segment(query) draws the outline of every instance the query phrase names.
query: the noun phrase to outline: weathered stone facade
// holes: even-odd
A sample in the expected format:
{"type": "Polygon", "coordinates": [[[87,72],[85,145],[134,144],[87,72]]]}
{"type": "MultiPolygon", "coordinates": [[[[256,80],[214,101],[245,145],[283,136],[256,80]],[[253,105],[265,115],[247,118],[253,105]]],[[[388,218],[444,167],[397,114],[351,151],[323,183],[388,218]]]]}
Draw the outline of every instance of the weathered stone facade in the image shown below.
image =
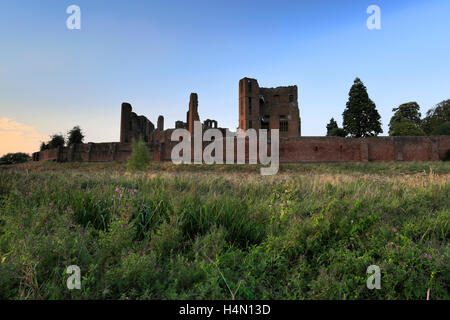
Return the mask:
{"type": "Polygon", "coordinates": [[[121,117],[120,140],[121,143],[128,143],[135,139],[142,138],[147,143],[151,134],[155,129],[155,125],[144,116],[138,116],[136,113],[132,112],[132,106],[128,103],[122,103],[121,117]]]}
{"type": "Polygon", "coordinates": [[[260,87],[256,79],[244,78],[239,81],[239,128],[243,130],[254,129],[280,129],[280,137],[296,137],[301,136],[301,126],[298,103],[298,90],[297,86],[293,86],[272,88],[264,88],[260,87]]]}
{"type": "MultiPolygon", "coordinates": [[[[353,138],[329,137],[301,137],[301,129],[298,104],[298,90],[296,86],[272,88],[260,88],[255,79],[245,78],[239,81],[239,128],[246,130],[252,128],[257,130],[262,129],[280,129],[280,147],[279,154],[281,163],[306,162],[387,161],[435,161],[444,158],[446,152],[450,147],[450,136],[422,137],[374,137],[357,139],[353,138]]],[[[181,128],[186,129],[192,134],[194,129],[194,121],[200,121],[198,110],[198,97],[197,93],[191,93],[186,119],[186,122],[176,120],[175,129],[165,129],[163,116],[158,117],[156,130],[151,121],[143,116],[139,116],[134,113],[130,104],[122,103],[120,138],[120,142],[106,143],[92,143],[82,144],[42,151],[33,154],[33,161],[87,161],[91,162],[112,161],[126,161],[131,153],[131,140],[142,138],[146,143],[154,161],[170,161],[172,148],[179,142],[170,140],[173,130],[181,128]]],[[[202,124],[202,131],[212,128],[220,130],[224,137],[228,129],[219,127],[216,120],[207,119],[202,124]]],[[[232,158],[236,161],[236,140],[235,139],[232,158]]],[[[223,154],[225,162],[227,156],[225,143],[223,154]]],[[[210,142],[202,142],[204,149],[210,142]]],[[[246,147],[246,158],[248,161],[248,147],[246,147]]],[[[270,139],[268,149],[270,155],[270,139]]]]}

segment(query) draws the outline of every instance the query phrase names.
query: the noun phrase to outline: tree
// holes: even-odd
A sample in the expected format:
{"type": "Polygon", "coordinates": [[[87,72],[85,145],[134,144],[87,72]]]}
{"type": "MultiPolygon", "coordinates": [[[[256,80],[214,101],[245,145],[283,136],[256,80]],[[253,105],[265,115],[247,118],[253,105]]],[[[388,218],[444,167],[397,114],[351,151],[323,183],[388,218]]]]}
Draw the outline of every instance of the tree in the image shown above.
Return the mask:
{"type": "Polygon", "coordinates": [[[336,128],[332,129],[329,133],[328,136],[332,136],[345,137],[347,136],[347,132],[344,129],[340,128],[336,128]]]}
{"type": "Polygon", "coordinates": [[[21,163],[27,162],[32,159],[31,158],[28,154],[19,152],[21,153],[9,153],[0,158],[0,164],[8,164],[6,165],[21,163]]]}
{"type": "Polygon", "coordinates": [[[78,126],[76,126],[68,132],[67,145],[70,146],[74,144],[79,144],[83,143],[84,137],[85,137],[80,127],[78,126]]]}
{"type": "Polygon", "coordinates": [[[350,90],[349,95],[349,99],[343,114],[343,129],[354,137],[358,137],[376,136],[382,132],[380,117],[375,104],[369,97],[366,88],[360,79],[356,78],[353,85],[350,90]]]}
{"type": "Polygon", "coordinates": [[[40,151],[48,150],[50,148],[49,143],[42,142],[40,146],[40,151]]]}
{"type": "Polygon", "coordinates": [[[425,117],[422,121],[422,128],[427,135],[433,135],[436,130],[437,130],[439,126],[443,125],[445,122],[450,121],[450,99],[441,102],[437,104],[435,108],[430,109],[427,113],[425,117]]]}
{"type": "Polygon", "coordinates": [[[338,124],[337,123],[334,119],[335,118],[331,118],[331,119],[329,123],[329,125],[328,123],[326,127],[327,129],[327,136],[329,136],[330,131],[334,129],[338,128],[338,124]]]}
{"type": "Polygon", "coordinates": [[[390,136],[424,136],[425,132],[413,121],[405,118],[398,121],[393,122],[390,126],[390,130],[389,132],[390,136]]]}
{"type": "Polygon", "coordinates": [[[60,134],[55,134],[50,137],[51,139],[48,144],[51,149],[59,147],[63,147],[65,143],[65,141],[64,137],[60,134]]]}
{"type": "Polygon", "coordinates": [[[338,127],[338,124],[332,117],[328,125],[327,126],[327,136],[336,136],[343,137],[347,136],[347,134],[344,129],[338,127]]]}
{"type": "Polygon", "coordinates": [[[447,121],[443,123],[434,130],[432,134],[437,136],[442,135],[450,135],[450,121],[447,121]]]}
{"type": "Polygon", "coordinates": [[[415,102],[408,102],[410,103],[405,103],[396,108],[393,109],[394,114],[391,119],[389,125],[389,136],[421,136],[425,135],[424,131],[421,128],[421,115],[419,111],[421,107],[415,102]]]}
{"type": "Polygon", "coordinates": [[[392,135],[391,132],[394,125],[399,122],[406,119],[417,126],[419,128],[421,125],[421,115],[419,111],[421,107],[415,102],[408,102],[410,103],[405,103],[396,108],[393,109],[394,114],[391,119],[389,125],[389,134],[392,135]]]}
{"type": "Polygon", "coordinates": [[[143,140],[139,138],[139,142],[133,139],[132,144],[132,152],[127,162],[127,169],[133,171],[139,170],[140,171],[144,170],[147,166],[150,161],[150,157],[147,146],[143,140]]]}

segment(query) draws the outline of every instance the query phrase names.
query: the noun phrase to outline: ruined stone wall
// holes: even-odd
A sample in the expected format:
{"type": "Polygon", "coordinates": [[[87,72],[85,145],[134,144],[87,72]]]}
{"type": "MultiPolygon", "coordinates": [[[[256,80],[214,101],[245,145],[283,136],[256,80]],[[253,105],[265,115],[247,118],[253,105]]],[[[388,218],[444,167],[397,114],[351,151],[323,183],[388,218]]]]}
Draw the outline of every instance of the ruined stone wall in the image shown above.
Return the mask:
{"type": "Polygon", "coordinates": [[[260,87],[256,79],[244,78],[239,81],[239,128],[243,130],[254,129],[280,129],[280,137],[296,137],[301,136],[301,127],[298,100],[298,90],[297,86],[291,86],[271,88],[266,88],[260,87]]]}
{"type": "Polygon", "coordinates": [[[287,86],[289,87],[265,88],[260,88],[260,112],[261,118],[269,124],[268,129],[280,129],[280,137],[296,137],[300,136],[300,120],[298,104],[298,90],[297,86],[287,86]],[[283,121],[286,125],[282,125],[283,121]]]}
{"type": "Polygon", "coordinates": [[[148,142],[151,134],[155,129],[155,125],[144,116],[137,115],[136,113],[132,112],[132,106],[128,103],[122,103],[121,116],[120,141],[122,143],[131,143],[133,139],[139,140],[141,137],[144,141],[148,142]]]}
{"type": "MultiPolygon", "coordinates": [[[[280,138],[280,163],[308,162],[343,162],[388,161],[437,161],[443,158],[450,147],[450,136],[440,136],[436,137],[372,137],[364,139],[359,139],[335,137],[306,137],[280,138]]],[[[36,161],[70,161],[89,162],[126,161],[131,153],[131,143],[91,143],[42,151],[32,157],[36,161]]],[[[171,134],[174,129],[163,131],[157,131],[151,135],[148,147],[153,161],[170,161],[172,148],[179,142],[170,141],[171,134]]],[[[223,145],[224,163],[226,158],[226,145],[224,141],[223,145]]],[[[234,160],[236,160],[237,145],[235,141],[234,150],[234,160]]],[[[246,146],[246,159],[248,162],[248,140],[246,146]]],[[[207,145],[211,142],[203,142],[203,150],[207,145]]],[[[270,154],[270,144],[267,152],[270,154]]],[[[193,158],[193,144],[192,146],[192,160],[193,158]]]]}
{"type": "MultiPolygon", "coordinates": [[[[279,154],[281,163],[310,162],[356,162],[379,161],[437,161],[444,158],[446,150],[450,149],[450,136],[441,136],[437,137],[374,137],[363,139],[359,139],[335,137],[310,137],[280,138],[280,147],[279,154]]],[[[159,159],[166,161],[171,161],[171,150],[179,142],[171,142],[169,134],[164,141],[164,148],[159,150],[160,154],[159,159]]],[[[226,146],[224,141],[223,145],[224,163],[226,158],[226,146]]],[[[245,157],[248,162],[248,142],[247,140],[245,157]]],[[[234,149],[234,160],[236,160],[237,147],[235,142],[234,149]]],[[[203,142],[203,150],[207,145],[211,142],[203,142]]],[[[270,144],[268,147],[268,153],[270,156],[270,144]]],[[[192,160],[193,158],[193,144],[192,146],[192,160]]]]}
{"type": "Polygon", "coordinates": [[[187,129],[193,136],[194,128],[194,122],[196,121],[200,121],[199,115],[198,112],[198,95],[195,93],[191,93],[190,98],[189,106],[189,110],[187,113],[187,129]]]}
{"type": "Polygon", "coordinates": [[[44,150],[39,152],[39,156],[37,157],[38,161],[60,161],[60,155],[61,151],[60,148],[53,148],[55,149],[44,150]]]}
{"type": "Polygon", "coordinates": [[[450,136],[439,136],[437,137],[373,137],[362,139],[358,139],[334,137],[301,137],[297,138],[281,139],[280,144],[280,162],[330,162],[353,161],[437,161],[444,157],[446,150],[450,149],[450,136]]]}

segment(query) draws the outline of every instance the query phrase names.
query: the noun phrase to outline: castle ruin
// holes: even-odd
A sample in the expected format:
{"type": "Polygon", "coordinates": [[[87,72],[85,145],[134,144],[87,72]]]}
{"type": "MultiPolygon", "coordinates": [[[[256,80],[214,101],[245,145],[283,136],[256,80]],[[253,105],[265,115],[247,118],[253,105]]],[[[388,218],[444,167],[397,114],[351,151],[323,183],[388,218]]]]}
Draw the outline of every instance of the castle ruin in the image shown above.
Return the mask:
{"type": "MultiPolygon", "coordinates": [[[[238,128],[243,130],[254,129],[279,129],[280,139],[279,149],[280,163],[305,162],[387,161],[436,161],[444,158],[446,152],[450,147],[450,136],[420,137],[379,137],[357,138],[327,137],[302,137],[297,86],[270,88],[260,87],[256,79],[244,78],[239,81],[239,115],[238,128]]],[[[193,135],[194,121],[201,121],[198,110],[199,102],[197,93],[191,93],[185,122],[180,120],[175,122],[175,128],[165,129],[163,115],[158,117],[156,126],[144,116],[133,113],[130,103],[123,103],[121,109],[120,134],[120,142],[104,143],[89,143],[57,148],[34,153],[33,161],[126,161],[131,153],[131,142],[135,139],[143,139],[146,143],[154,161],[171,161],[171,149],[179,142],[171,140],[172,132],[176,129],[186,129],[193,135]]],[[[207,119],[202,124],[202,131],[212,128],[220,130],[224,137],[229,130],[225,128],[219,128],[217,120],[207,119]]],[[[248,160],[248,148],[245,155],[248,160]]]]}

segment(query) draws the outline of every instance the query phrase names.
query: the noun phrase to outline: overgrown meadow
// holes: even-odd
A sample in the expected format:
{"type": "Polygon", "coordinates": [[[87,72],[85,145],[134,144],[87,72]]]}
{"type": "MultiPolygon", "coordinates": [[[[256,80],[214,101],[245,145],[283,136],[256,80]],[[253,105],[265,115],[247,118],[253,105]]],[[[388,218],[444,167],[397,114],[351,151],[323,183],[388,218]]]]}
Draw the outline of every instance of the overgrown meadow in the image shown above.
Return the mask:
{"type": "Polygon", "coordinates": [[[124,163],[83,164],[34,163],[0,167],[0,299],[427,299],[449,299],[450,162],[424,163],[360,163],[283,165],[277,176],[261,177],[257,166],[178,166],[167,163],[153,163],[144,172],[128,173],[124,163]],[[81,269],[82,281],[81,290],[68,290],[66,267],[77,264],[81,269]],[[381,290],[369,290],[366,285],[369,265],[378,265],[381,269],[381,290]]]}

